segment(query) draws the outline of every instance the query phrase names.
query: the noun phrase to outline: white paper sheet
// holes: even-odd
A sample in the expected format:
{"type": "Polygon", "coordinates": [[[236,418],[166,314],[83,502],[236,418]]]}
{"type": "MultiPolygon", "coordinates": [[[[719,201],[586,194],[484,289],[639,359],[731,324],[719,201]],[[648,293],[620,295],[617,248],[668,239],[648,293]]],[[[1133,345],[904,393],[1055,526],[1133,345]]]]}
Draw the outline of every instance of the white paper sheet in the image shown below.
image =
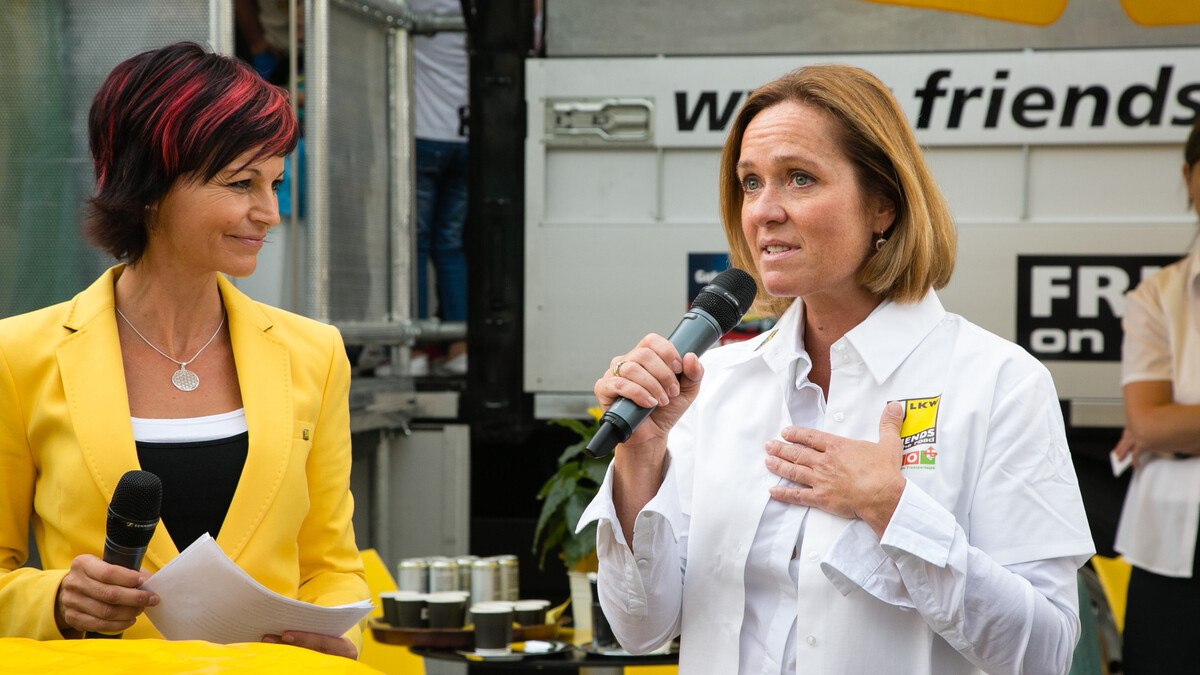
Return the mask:
{"type": "Polygon", "coordinates": [[[1119,459],[1115,451],[1115,450],[1109,452],[1111,466],[1114,477],[1118,477],[1126,471],[1131,465],[1133,461],[1133,454],[1132,452],[1126,455],[1124,459],[1119,459]]]}
{"type": "Polygon", "coordinates": [[[341,636],[373,609],[370,599],[335,607],[323,607],[285,597],[261,585],[230,560],[207,532],[150,578],[142,587],[160,595],[160,605],[147,608],[146,614],[162,635],[169,640],[203,640],[220,644],[259,642],[267,634],[279,635],[288,630],[311,632],[333,636],[341,636]]]}

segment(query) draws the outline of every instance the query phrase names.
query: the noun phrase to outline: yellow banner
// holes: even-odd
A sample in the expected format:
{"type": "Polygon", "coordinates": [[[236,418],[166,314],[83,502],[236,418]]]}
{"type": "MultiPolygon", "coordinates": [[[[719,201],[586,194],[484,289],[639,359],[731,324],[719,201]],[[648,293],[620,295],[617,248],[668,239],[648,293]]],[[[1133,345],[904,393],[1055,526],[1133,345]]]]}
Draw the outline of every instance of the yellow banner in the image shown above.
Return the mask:
{"type": "MultiPolygon", "coordinates": [[[[1068,0],[864,0],[870,2],[975,15],[986,18],[1042,26],[1051,24],[1058,20],[1068,4],[1068,0]]],[[[1200,23],[1200,2],[1194,0],[1118,0],[1129,18],[1137,24],[1148,26],[1186,25],[1200,23]]]]}
{"type": "Polygon", "coordinates": [[[1136,23],[1147,26],[1155,26],[1178,25],[1200,23],[1200,3],[1193,0],[1121,0],[1121,4],[1128,16],[1136,23]]]}
{"type": "MultiPolygon", "coordinates": [[[[1042,26],[1054,23],[1060,16],[1067,5],[1068,0],[865,0],[881,4],[889,4],[924,9],[930,9],[976,15],[986,18],[1042,26]]],[[[1144,0],[1144,4],[1169,5],[1171,0],[1144,0]]],[[[1139,0],[1129,0],[1134,3],[1139,0]]]]}

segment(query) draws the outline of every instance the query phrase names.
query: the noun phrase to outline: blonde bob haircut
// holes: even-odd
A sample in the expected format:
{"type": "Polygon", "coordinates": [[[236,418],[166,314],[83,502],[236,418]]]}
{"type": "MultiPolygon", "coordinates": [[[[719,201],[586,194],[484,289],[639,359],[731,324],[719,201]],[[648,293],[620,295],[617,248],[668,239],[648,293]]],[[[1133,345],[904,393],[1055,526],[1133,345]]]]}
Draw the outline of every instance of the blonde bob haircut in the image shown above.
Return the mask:
{"type": "MultiPolygon", "coordinates": [[[[881,251],[873,252],[856,274],[864,289],[900,303],[918,302],[931,288],[940,289],[948,283],[955,265],[956,233],[951,213],[935,183],[903,113],[886,86],[871,73],[855,67],[831,64],[802,67],[752,91],[737,115],[723,148],[720,169],[720,209],[733,265],[750,273],[762,291],[762,282],[742,230],[741,217],[743,194],[737,171],[743,135],[751,120],[761,111],[782,102],[792,101],[826,110],[841,131],[840,146],[854,167],[862,194],[886,197],[895,207],[896,219],[884,235],[888,239],[881,251]]],[[[760,292],[757,309],[778,316],[793,302],[792,298],[772,297],[760,292]]]]}

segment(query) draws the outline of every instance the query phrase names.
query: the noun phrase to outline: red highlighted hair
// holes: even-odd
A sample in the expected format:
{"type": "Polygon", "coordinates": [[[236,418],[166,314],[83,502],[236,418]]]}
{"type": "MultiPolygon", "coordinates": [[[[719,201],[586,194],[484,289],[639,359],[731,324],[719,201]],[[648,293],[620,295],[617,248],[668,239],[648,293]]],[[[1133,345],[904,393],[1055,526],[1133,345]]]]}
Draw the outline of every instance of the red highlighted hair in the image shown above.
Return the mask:
{"type": "Polygon", "coordinates": [[[252,162],[268,157],[286,155],[295,148],[300,132],[285,91],[267,83],[240,60],[211,52],[196,43],[181,42],[136,55],[116,65],[99,89],[90,108],[88,127],[96,184],[85,220],[85,232],[93,243],[119,260],[134,264],[142,257],[148,242],[146,208],[162,199],[178,180],[209,181],[241,154],[256,149],[252,162]]]}

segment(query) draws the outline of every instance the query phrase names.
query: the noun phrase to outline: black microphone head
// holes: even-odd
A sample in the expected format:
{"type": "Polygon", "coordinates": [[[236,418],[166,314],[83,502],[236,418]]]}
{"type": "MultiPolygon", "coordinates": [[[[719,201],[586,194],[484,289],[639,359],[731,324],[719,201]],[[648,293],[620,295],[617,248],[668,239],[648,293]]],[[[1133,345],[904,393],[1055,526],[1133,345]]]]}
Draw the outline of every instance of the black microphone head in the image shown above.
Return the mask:
{"type": "Polygon", "coordinates": [[[739,268],[730,268],[717,275],[710,284],[704,287],[694,300],[692,307],[703,310],[716,319],[723,333],[727,332],[737,325],[753,303],[758,288],[752,276],[739,268]]]}
{"type": "Polygon", "coordinates": [[[155,474],[145,471],[133,470],[125,473],[120,479],[116,487],[109,507],[106,529],[107,539],[118,545],[130,548],[136,548],[148,545],[160,516],[161,510],[162,486],[160,479],[155,474]]]}

